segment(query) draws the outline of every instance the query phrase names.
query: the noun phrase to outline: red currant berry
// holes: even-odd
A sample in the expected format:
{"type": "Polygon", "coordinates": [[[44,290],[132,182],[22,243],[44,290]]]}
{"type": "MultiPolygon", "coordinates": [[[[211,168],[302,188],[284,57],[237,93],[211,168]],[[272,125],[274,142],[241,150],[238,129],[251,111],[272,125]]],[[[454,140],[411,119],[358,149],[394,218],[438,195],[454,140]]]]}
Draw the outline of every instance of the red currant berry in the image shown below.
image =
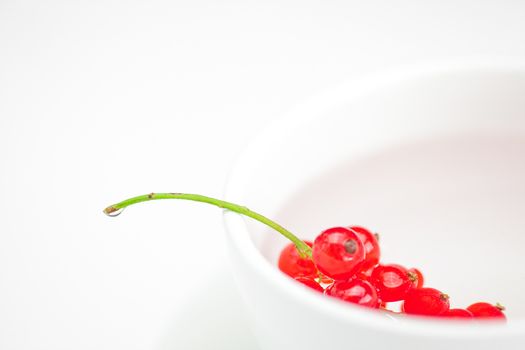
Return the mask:
{"type": "Polygon", "coordinates": [[[324,290],[321,285],[314,280],[314,279],[306,277],[300,277],[302,276],[298,277],[295,277],[294,279],[299,282],[306,286],[311,288],[317,291],[321,292],[325,291],[324,290]]]}
{"type": "Polygon", "coordinates": [[[377,236],[365,228],[357,226],[348,227],[355,232],[363,244],[365,251],[365,258],[360,269],[364,270],[368,270],[372,268],[378,264],[380,259],[380,249],[378,241],[377,236]]]}
{"type": "Polygon", "coordinates": [[[325,294],[337,298],[360,305],[375,308],[379,306],[379,302],[376,290],[369,282],[355,278],[347,281],[337,281],[325,289],[325,294]]]}
{"type": "Polygon", "coordinates": [[[469,311],[464,309],[449,309],[448,311],[441,315],[444,317],[453,318],[473,318],[473,314],[469,311]]]}
{"type": "MultiPolygon", "coordinates": [[[[279,269],[283,272],[292,277],[305,276],[315,278],[318,274],[317,269],[314,264],[312,260],[308,258],[302,258],[299,253],[294,244],[290,243],[283,249],[280,255],[278,263],[279,269]]],[[[308,241],[304,242],[311,247],[312,243],[308,241]]]]}
{"type": "Polygon", "coordinates": [[[312,256],[314,262],[318,269],[324,274],[336,280],[345,280],[350,278],[356,274],[360,265],[365,257],[365,251],[362,243],[354,232],[344,227],[334,227],[324,231],[315,239],[313,247],[312,256]]]}
{"type": "Polygon", "coordinates": [[[385,302],[391,302],[403,300],[411,287],[412,283],[409,278],[408,272],[403,266],[391,264],[392,265],[379,265],[374,269],[370,278],[370,282],[377,288],[380,299],[385,302]]]}
{"type": "Polygon", "coordinates": [[[413,289],[414,288],[422,288],[424,284],[424,278],[422,272],[416,268],[412,268],[408,270],[409,275],[409,279],[411,280],[413,289]]]}
{"type": "Polygon", "coordinates": [[[506,315],[502,312],[506,309],[502,305],[498,304],[494,305],[484,302],[478,302],[467,307],[467,310],[473,314],[474,318],[481,318],[497,320],[504,321],[506,320],[506,315]]]}
{"type": "Polygon", "coordinates": [[[419,288],[415,289],[411,289],[407,294],[404,302],[402,306],[403,311],[408,314],[434,316],[438,316],[443,314],[449,310],[449,296],[435,289],[431,288],[419,288]]]}

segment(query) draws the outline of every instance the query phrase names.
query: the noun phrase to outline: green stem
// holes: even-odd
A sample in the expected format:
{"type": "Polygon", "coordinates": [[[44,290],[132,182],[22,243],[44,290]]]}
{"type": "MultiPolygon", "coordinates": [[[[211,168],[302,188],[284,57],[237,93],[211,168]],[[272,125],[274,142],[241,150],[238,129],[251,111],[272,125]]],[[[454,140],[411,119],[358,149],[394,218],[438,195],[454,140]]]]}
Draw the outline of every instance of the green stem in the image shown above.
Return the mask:
{"type": "Polygon", "coordinates": [[[110,216],[118,212],[131,205],[138,203],[152,200],[167,199],[177,199],[195,201],[210,204],[222,208],[247,216],[260,222],[272,228],[280,233],[294,244],[302,257],[307,257],[311,258],[312,252],[311,248],[303,241],[282,226],[260,214],[252,211],[244,206],[221,200],[197,194],[173,193],[152,193],[131,198],[130,198],[116,204],[114,204],[104,209],[104,213],[110,216]]]}

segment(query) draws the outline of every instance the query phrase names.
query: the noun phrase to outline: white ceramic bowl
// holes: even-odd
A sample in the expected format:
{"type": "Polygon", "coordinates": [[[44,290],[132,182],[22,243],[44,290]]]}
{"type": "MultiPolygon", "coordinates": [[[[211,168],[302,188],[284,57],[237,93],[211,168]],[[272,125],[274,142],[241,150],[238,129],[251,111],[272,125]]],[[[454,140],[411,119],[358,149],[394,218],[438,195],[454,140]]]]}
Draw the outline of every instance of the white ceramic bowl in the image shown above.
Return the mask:
{"type": "Polygon", "coordinates": [[[261,348],[266,350],[295,349],[307,350],[332,349],[525,349],[525,259],[523,254],[525,218],[525,66],[509,62],[497,63],[464,62],[455,64],[430,65],[378,75],[342,86],[313,100],[263,132],[240,157],[230,176],[225,197],[271,217],[304,239],[312,239],[325,227],[356,224],[366,226],[381,233],[382,261],[420,267],[426,276],[426,285],[450,293],[452,306],[464,307],[476,301],[501,302],[507,306],[508,324],[466,324],[406,317],[398,321],[382,313],[341,302],[313,292],[283,275],[276,267],[278,252],[287,242],[276,233],[258,223],[229,212],[225,212],[225,222],[232,263],[241,293],[252,317],[252,326],[261,348]]]}

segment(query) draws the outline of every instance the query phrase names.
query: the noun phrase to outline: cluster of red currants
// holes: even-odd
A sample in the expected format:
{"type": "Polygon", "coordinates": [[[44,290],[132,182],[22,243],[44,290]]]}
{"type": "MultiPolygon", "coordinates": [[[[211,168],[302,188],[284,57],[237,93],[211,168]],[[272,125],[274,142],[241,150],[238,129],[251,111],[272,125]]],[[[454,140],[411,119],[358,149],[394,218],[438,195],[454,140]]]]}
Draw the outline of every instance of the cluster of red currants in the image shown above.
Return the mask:
{"type": "Polygon", "coordinates": [[[481,302],[473,304],[465,309],[450,309],[449,296],[436,289],[423,287],[424,281],[423,274],[416,268],[407,269],[398,264],[380,264],[380,249],[377,235],[365,228],[357,226],[350,227],[334,227],[321,232],[313,243],[305,241],[312,249],[312,257],[301,256],[293,243],[286,246],[280,254],[279,263],[280,270],[305,285],[326,295],[363,306],[389,311],[387,303],[401,302],[401,312],[407,314],[456,318],[489,318],[497,320],[506,320],[502,306],[481,302]]]}

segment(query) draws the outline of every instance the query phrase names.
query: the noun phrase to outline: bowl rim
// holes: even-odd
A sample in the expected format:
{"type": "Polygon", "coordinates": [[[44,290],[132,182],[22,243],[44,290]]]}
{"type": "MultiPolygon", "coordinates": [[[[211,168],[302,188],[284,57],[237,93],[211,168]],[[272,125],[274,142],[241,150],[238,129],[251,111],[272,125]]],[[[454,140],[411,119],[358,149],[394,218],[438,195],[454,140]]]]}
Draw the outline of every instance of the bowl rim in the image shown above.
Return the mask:
{"type": "MultiPolygon", "coordinates": [[[[472,325],[448,321],[442,322],[431,319],[406,318],[401,322],[394,322],[376,312],[331,298],[326,298],[302,287],[281,273],[264,258],[250,238],[247,225],[241,215],[224,210],[223,220],[226,233],[236,250],[247,264],[269,283],[289,294],[297,302],[318,312],[330,315],[348,324],[357,323],[361,326],[365,326],[386,332],[393,332],[409,335],[423,335],[456,338],[475,338],[525,336],[525,319],[518,319],[503,325],[487,321],[472,328],[472,325]]],[[[370,74],[354,80],[346,82],[310,98],[270,124],[257,135],[239,155],[231,168],[225,185],[224,198],[228,201],[236,201],[244,199],[244,180],[238,175],[248,159],[258,152],[264,152],[264,141],[276,126],[282,129],[292,128],[298,120],[304,121],[315,117],[319,112],[332,106],[357,100],[380,89],[405,82],[434,77],[449,73],[472,73],[476,71],[498,73],[519,73],[525,77],[525,62],[515,58],[471,58],[424,62],[407,66],[400,66],[370,74]]]]}

